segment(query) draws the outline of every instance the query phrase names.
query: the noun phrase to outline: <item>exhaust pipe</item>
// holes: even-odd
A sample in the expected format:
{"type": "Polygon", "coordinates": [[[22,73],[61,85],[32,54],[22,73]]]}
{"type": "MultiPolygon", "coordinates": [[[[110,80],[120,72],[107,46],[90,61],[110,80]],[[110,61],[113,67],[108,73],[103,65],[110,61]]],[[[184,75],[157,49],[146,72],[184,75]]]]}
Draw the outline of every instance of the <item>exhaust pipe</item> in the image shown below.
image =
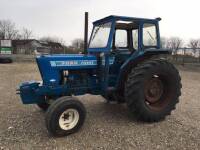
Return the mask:
{"type": "Polygon", "coordinates": [[[84,34],[84,54],[87,54],[88,42],[88,12],[85,12],[85,21],[84,34]]]}

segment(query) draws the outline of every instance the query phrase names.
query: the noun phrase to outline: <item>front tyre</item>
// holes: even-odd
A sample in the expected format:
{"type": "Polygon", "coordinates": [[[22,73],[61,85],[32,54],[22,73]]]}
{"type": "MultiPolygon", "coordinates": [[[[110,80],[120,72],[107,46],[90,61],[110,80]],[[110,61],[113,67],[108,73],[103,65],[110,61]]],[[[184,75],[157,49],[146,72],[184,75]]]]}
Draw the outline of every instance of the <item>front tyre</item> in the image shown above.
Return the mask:
{"type": "Polygon", "coordinates": [[[81,102],[74,98],[70,97],[62,97],[60,98],[59,98],[54,102],[50,105],[46,113],[46,125],[49,132],[54,136],[66,136],[73,133],[77,132],[80,129],[84,122],[86,115],[86,111],[84,106],[81,102]]]}
{"type": "Polygon", "coordinates": [[[149,122],[157,121],[161,120],[165,118],[165,116],[170,115],[171,111],[175,109],[175,105],[179,102],[179,97],[181,94],[181,79],[179,74],[176,68],[170,63],[164,60],[160,59],[152,59],[154,60],[149,60],[142,63],[132,69],[125,84],[125,93],[124,93],[127,104],[131,112],[135,114],[138,119],[149,122]]]}

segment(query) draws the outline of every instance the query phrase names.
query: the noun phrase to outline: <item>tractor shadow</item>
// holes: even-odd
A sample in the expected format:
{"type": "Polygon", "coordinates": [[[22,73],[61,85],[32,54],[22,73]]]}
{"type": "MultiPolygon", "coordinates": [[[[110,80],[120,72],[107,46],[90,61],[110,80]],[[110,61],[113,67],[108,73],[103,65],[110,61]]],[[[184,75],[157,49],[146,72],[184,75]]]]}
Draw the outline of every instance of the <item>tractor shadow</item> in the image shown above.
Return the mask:
{"type": "Polygon", "coordinates": [[[87,95],[80,97],[79,98],[80,101],[83,102],[86,108],[87,112],[87,119],[91,120],[100,121],[123,123],[131,122],[135,124],[142,124],[144,123],[138,120],[137,119],[135,115],[130,113],[126,105],[126,103],[122,103],[120,104],[112,102],[110,103],[106,101],[107,100],[100,96],[88,95],[87,93],[87,95]]]}
{"type": "MultiPolygon", "coordinates": [[[[87,119],[93,121],[103,121],[109,123],[116,123],[124,125],[128,123],[130,124],[139,125],[150,125],[158,123],[156,122],[145,122],[137,119],[136,114],[133,114],[129,111],[127,106],[126,103],[120,103],[122,104],[114,103],[108,103],[103,97],[99,96],[89,95],[88,94],[78,99],[83,102],[86,108],[87,112],[87,119]]],[[[160,122],[164,121],[162,120],[158,121],[160,122]]]]}

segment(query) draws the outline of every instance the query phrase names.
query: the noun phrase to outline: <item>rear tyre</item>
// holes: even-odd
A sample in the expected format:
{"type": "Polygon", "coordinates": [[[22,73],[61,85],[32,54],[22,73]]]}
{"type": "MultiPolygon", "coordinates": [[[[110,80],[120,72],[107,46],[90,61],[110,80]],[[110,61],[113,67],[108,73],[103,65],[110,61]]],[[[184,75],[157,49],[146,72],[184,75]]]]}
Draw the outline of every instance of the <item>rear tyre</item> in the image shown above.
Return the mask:
{"type": "Polygon", "coordinates": [[[181,94],[181,79],[179,74],[176,68],[170,63],[164,60],[160,59],[152,59],[154,60],[149,60],[143,63],[132,69],[131,73],[128,76],[128,78],[125,84],[125,93],[124,93],[128,108],[129,108],[130,112],[135,114],[138,119],[149,122],[158,121],[164,119],[168,115],[170,115],[171,111],[175,109],[175,105],[179,102],[179,97],[181,94]]]}
{"type": "Polygon", "coordinates": [[[11,58],[4,57],[6,58],[2,57],[4,58],[0,58],[0,63],[12,63],[13,62],[11,58]]]}
{"type": "Polygon", "coordinates": [[[46,113],[46,120],[45,118],[47,128],[49,132],[50,133],[54,136],[66,136],[73,133],[77,132],[82,126],[84,122],[86,115],[86,110],[84,106],[81,102],[74,98],[70,97],[62,97],[60,98],[59,98],[50,105],[46,113]]]}

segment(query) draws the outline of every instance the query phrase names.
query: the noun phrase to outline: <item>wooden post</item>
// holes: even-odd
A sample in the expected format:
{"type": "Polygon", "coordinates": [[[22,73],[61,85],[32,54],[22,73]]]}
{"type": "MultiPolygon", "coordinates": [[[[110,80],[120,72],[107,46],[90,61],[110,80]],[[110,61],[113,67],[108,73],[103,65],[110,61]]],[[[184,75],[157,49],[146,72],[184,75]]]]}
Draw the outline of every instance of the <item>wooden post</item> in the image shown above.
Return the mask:
{"type": "Polygon", "coordinates": [[[183,53],[182,64],[184,67],[185,57],[186,47],[183,48],[183,53]]]}
{"type": "Polygon", "coordinates": [[[198,49],[199,51],[199,64],[200,62],[200,49],[198,49]]]}

